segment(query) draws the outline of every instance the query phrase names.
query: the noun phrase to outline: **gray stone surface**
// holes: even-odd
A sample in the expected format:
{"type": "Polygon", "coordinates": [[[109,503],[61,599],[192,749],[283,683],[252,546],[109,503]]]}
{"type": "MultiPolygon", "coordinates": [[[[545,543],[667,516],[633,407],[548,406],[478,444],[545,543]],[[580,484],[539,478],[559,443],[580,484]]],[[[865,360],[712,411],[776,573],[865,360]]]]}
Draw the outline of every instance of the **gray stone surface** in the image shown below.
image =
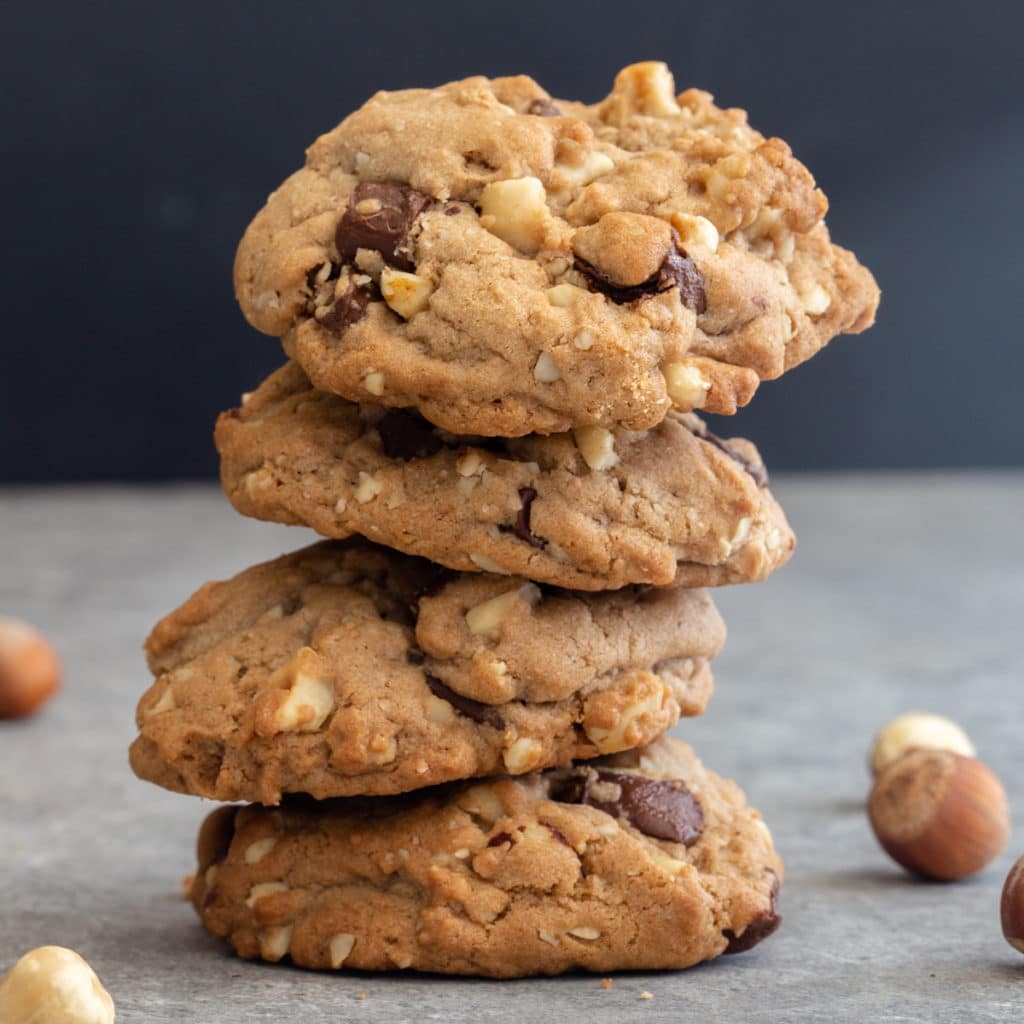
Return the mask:
{"type": "Polygon", "coordinates": [[[764,585],[717,592],[731,638],[716,668],[719,690],[707,716],[680,729],[715,770],[737,778],[766,816],[788,865],[781,933],[754,952],[679,974],[620,975],[609,992],[593,976],[502,983],[403,976],[321,975],[237,961],[205,934],[178,893],[178,880],[191,869],[193,833],[209,806],[135,781],[125,762],[135,701],[148,680],[138,645],[153,622],[201,583],[305,542],[306,534],[242,521],[212,489],[0,491],[0,614],[19,615],[40,625],[58,645],[67,665],[65,692],[35,721],[0,724],[0,969],[31,947],[52,942],[77,948],[92,962],[114,995],[123,1022],[388,1021],[546,1021],[577,1017],[594,1021],[919,1021],[931,1024],[1019,1020],[1024,1002],[1024,962],[999,936],[998,899],[1004,873],[1024,842],[1019,822],[1010,851],[982,877],[954,886],[908,881],[876,848],[861,807],[869,783],[863,762],[874,730],[894,714],[918,707],[951,714],[970,731],[985,758],[1006,781],[1014,807],[1024,810],[1024,778],[1019,777],[1024,589],[1024,477],[967,476],[782,479],[776,486],[802,541],[795,563],[764,585]]]}

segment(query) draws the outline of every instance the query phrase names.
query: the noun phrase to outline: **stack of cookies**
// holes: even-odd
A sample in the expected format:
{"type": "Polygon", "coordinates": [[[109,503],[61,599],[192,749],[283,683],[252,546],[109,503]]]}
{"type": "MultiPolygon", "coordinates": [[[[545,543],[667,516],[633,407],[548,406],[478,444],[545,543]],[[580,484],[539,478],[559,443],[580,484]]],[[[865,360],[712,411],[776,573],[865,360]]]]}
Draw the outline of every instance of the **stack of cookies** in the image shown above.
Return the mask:
{"type": "Polygon", "coordinates": [[[132,763],[139,776],[176,791],[249,805],[217,809],[202,827],[192,900],[204,924],[243,955],[319,968],[408,969],[494,976],[680,967],[750,947],[774,930],[781,865],[766,827],[735,784],[711,774],[667,729],[706,708],[725,628],[704,587],[759,580],[786,562],[796,544],[754,445],[713,435],[692,410],[733,414],[759,385],[811,356],[837,333],[860,331],[871,323],[879,294],[869,273],[828,238],[824,197],[782,140],[765,138],[696,89],[677,96],[667,67],[652,62],[623,69],[607,99],[593,106],[553,99],[530,78],[470,79],[435,89],[380,93],[309,149],[306,164],[271,196],[242,239],[234,269],[238,299],[252,325],[281,339],[290,361],[217,422],[224,490],[242,514],[311,527],[328,540],[204,587],[156,627],[146,646],[156,681],[140,701],[132,763]]]}

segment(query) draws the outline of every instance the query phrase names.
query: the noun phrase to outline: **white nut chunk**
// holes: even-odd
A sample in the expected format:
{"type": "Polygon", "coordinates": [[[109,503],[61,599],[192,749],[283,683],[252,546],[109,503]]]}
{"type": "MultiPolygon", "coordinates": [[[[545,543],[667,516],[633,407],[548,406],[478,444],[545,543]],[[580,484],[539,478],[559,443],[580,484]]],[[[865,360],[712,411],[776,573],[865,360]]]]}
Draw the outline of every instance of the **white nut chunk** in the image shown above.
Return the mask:
{"type": "Polygon", "coordinates": [[[530,771],[537,767],[540,762],[543,751],[542,744],[538,740],[527,737],[522,737],[513,741],[503,752],[503,761],[508,772],[512,774],[522,774],[530,771]]]}
{"type": "Polygon", "coordinates": [[[712,382],[704,377],[693,363],[683,361],[665,364],[661,369],[666,383],[666,392],[675,406],[684,411],[702,408],[706,401],[712,382]]]}
{"type": "Polygon", "coordinates": [[[870,769],[877,776],[889,765],[911,749],[918,748],[949,751],[972,758],[977,754],[974,745],[963,729],[953,721],[937,715],[925,713],[910,713],[894,719],[876,737],[870,757],[870,769]]]}
{"type": "Polygon", "coordinates": [[[353,493],[356,500],[361,504],[365,504],[371,501],[379,495],[383,489],[383,484],[372,474],[360,470],[358,478],[358,482],[353,493]]]}
{"type": "Polygon", "coordinates": [[[534,608],[541,599],[541,592],[535,584],[529,583],[472,607],[465,615],[466,621],[471,633],[496,641],[501,638],[501,626],[512,610],[521,601],[534,608]]]}
{"type": "Polygon", "coordinates": [[[385,302],[391,309],[407,320],[427,307],[433,288],[430,282],[417,274],[400,271],[385,266],[380,277],[380,289],[385,302]]]}
{"type": "Polygon", "coordinates": [[[560,283],[546,290],[546,295],[550,304],[557,308],[566,308],[570,307],[576,298],[585,294],[584,290],[568,283],[560,283]]]}
{"type": "Polygon", "coordinates": [[[293,928],[291,924],[276,926],[261,930],[257,934],[257,939],[260,945],[260,954],[263,959],[274,962],[281,960],[289,952],[293,928]]]}
{"type": "Polygon", "coordinates": [[[673,77],[665,62],[650,61],[633,64],[622,69],[616,77],[614,85],[614,93],[624,97],[632,109],[639,113],[651,116],[668,116],[679,113],[680,109],[675,97],[675,86],[673,77]]]}
{"type": "Polygon", "coordinates": [[[799,292],[801,302],[807,314],[812,316],[823,315],[831,305],[831,295],[819,284],[815,284],[799,292]]]}
{"type": "Polygon", "coordinates": [[[596,426],[584,426],[575,429],[573,433],[576,444],[584,460],[591,469],[599,471],[614,467],[620,461],[614,446],[614,435],[607,429],[596,426]]]}
{"type": "Polygon", "coordinates": [[[383,396],[385,384],[385,376],[381,371],[371,370],[366,373],[363,379],[363,384],[366,390],[371,394],[377,397],[383,396]]]}
{"type": "Polygon", "coordinates": [[[302,647],[289,662],[275,673],[271,681],[273,687],[289,691],[274,713],[274,724],[277,730],[283,732],[313,732],[319,730],[335,707],[335,691],[332,681],[322,678],[324,674],[320,656],[311,647],[302,647]]]}
{"type": "Polygon", "coordinates": [[[614,162],[607,154],[597,151],[590,151],[579,164],[575,165],[560,164],[557,169],[557,182],[560,194],[564,194],[570,189],[583,187],[600,177],[614,170],[614,162]]]}
{"type": "Polygon", "coordinates": [[[245,851],[244,858],[245,863],[251,865],[261,862],[274,848],[278,842],[277,837],[272,836],[257,840],[250,844],[245,851]]]}
{"type": "Polygon", "coordinates": [[[702,216],[676,212],[671,215],[671,223],[676,230],[684,246],[691,246],[702,247],[713,253],[717,251],[720,241],[720,235],[715,225],[708,219],[702,216]]]}
{"type": "Polygon", "coordinates": [[[562,377],[559,369],[552,356],[547,352],[543,352],[539,355],[535,364],[533,373],[534,377],[538,382],[545,383],[553,383],[557,381],[562,377]]]}
{"type": "Polygon", "coordinates": [[[90,966],[80,955],[69,949],[54,946],[36,948],[23,956],[0,982],[0,1020],[5,1024],[113,1024],[116,1016],[113,1001],[90,966]]]}
{"type": "Polygon", "coordinates": [[[513,247],[531,255],[536,253],[542,246],[550,218],[544,186],[535,176],[489,183],[483,190],[480,201],[481,219],[483,226],[513,247]]]}
{"type": "Polygon", "coordinates": [[[330,940],[329,949],[331,964],[332,968],[339,969],[344,963],[350,954],[355,944],[355,936],[345,933],[339,933],[330,940]]]}
{"type": "Polygon", "coordinates": [[[606,699],[613,696],[613,691],[608,691],[593,698],[588,703],[583,725],[587,736],[601,754],[610,754],[633,748],[643,741],[643,729],[645,721],[657,720],[671,694],[666,684],[659,680],[648,680],[640,678],[622,694],[615,694],[613,700],[606,699]]]}

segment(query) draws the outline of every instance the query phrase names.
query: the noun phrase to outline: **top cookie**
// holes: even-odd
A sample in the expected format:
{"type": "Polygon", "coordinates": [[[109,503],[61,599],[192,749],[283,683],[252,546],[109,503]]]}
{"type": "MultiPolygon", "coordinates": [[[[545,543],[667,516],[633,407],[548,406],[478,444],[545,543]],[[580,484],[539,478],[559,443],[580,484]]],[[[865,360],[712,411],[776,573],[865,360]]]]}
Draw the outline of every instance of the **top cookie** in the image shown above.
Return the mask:
{"type": "Polygon", "coordinates": [[[717,109],[708,94],[691,88],[677,97],[666,66],[647,62],[620,71],[611,94],[596,106],[553,100],[529,77],[465,80],[434,89],[381,92],[307,150],[307,164],[272,194],[240,243],[235,266],[235,290],[246,317],[260,330],[280,337],[317,387],[357,401],[418,408],[427,419],[452,432],[499,436],[561,432],[584,424],[648,429],[672,407],[730,414],[749,401],[760,379],[772,379],[811,356],[838,333],[863,331],[872,321],[879,294],[871,276],[849,252],[831,244],[823,219],[827,201],[782,139],[766,139],[747,125],[744,111],[717,109]]]}

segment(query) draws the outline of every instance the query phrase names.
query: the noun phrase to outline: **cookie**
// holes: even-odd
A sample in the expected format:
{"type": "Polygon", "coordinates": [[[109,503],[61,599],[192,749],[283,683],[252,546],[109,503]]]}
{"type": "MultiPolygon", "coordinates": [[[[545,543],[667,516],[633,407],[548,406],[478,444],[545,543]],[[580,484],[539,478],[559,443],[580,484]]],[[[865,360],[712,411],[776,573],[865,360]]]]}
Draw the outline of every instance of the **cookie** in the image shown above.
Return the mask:
{"type": "Polygon", "coordinates": [[[446,787],[383,800],[289,801],[277,810],[257,806],[219,808],[202,825],[192,900],[207,930],[229,941],[241,957],[278,961],[287,956],[297,965],[316,969],[412,970],[500,977],[566,972],[683,968],[725,953],[747,950],[778,927],[775,899],[783,871],[766,826],[735,784],[706,771],[687,745],[666,737],[652,747],[582,767],[446,787]]]}
{"type": "Polygon", "coordinates": [[[497,773],[517,774],[652,742],[683,715],[701,714],[713,691],[709,663],[724,642],[724,625],[705,591],[630,588],[597,595],[545,589],[519,578],[447,573],[429,563],[360,541],[322,543],[247,570],[227,582],[208,584],[156,626],[145,647],[156,681],[139,702],[131,762],[137,775],[170,789],[215,799],[278,803],[283,793],[305,793],[317,798],[401,792],[452,780],[497,773]]]}
{"type": "Polygon", "coordinates": [[[473,78],[436,88],[379,93],[309,148],[305,166],[285,181],[247,229],[235,259],[235,289],[244,315],[260,330],[280,338],[317,387],[359,402],[417,408],[428,420],[454,433],[509,437],[595,426],[647,430],[672,408],[730,414],[749,401],[761,379],[775,378],[814,354],[839,332],[860,332],[872,323],[879,293],[872,277],[849,252],[832,244],[823,220],[827,204],[809,173],[780,138],[767,139],[748,125],[744,111],[718,109],[707,93],[692,89],[675,97],[672,77],[663,64],[647,63],[624,68],[608,98],[592,106],[553,99],[531,78],[473,78]]]}
{"type": "Polygon", "coordinates": [[[508,439],[457,437],[439,430],[410,410],[390,410],[315,391],[300,368],[290,363],[273,375],[237,409],[219,418],[216,431],[224,489],[238,511],[261,519],[308,525],[324,536],[342,538],[355,533],[458,570],[503,572],[574,589],[608,589],[630,584],[701,586],[759,580],[789,559],[796,542],[782,512],[767,488],[767,476],[755,448],[743,440],[724,442],[708,432],[697,417],[673,412],[647,433],[586,427],[569,434],[508,439]]]}

